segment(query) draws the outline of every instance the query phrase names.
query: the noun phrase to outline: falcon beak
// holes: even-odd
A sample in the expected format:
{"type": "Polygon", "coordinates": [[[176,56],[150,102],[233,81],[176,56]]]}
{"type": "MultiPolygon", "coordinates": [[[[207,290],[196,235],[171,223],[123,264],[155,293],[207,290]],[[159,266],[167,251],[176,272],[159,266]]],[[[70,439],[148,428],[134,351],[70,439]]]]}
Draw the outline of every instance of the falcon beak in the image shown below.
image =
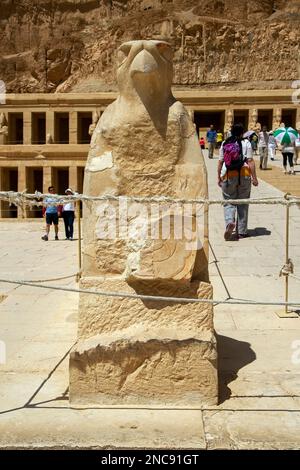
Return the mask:
{"type": "Polygon", "coordinates": [[[144,73],[148,74],[149,73],[154,72],[158,69],[158,65],[152,54],[147,51],[144,48],[142,51],[137,54],[132,63],[130,69],[130,73],[132,77],[135,73],[144,73]]]}

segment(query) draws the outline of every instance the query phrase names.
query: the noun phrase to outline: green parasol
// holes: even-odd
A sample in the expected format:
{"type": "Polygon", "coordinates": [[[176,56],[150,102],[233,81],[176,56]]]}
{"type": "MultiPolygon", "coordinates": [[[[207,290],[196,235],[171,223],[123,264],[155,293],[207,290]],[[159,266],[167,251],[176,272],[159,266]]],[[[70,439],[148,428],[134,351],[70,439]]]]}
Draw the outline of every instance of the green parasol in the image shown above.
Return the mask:
{"type": "Polygon", "coordinates": [[[297,131],[291,127],[286,128],[282,127],[283,128],[279,128],[274,131],[274,136],[277,142],[281,145],[293,145],[298,137],[299,137],[299,135],[297,131]]]}

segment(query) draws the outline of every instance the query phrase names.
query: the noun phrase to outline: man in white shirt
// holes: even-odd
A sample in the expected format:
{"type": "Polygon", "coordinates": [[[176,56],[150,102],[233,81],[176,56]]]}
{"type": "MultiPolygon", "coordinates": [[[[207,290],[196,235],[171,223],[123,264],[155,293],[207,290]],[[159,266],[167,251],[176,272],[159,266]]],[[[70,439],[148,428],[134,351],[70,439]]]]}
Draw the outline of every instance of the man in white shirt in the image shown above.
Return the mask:
{"type": "Polygon", "coordinates": [[[267,126],[263,126],[262,132],[259,133],[259,140],[258,144],[260,159],[260,169],[265,170],[267,169],[268,154],[269,138],[269,134],[267,130],[267,126]]]}

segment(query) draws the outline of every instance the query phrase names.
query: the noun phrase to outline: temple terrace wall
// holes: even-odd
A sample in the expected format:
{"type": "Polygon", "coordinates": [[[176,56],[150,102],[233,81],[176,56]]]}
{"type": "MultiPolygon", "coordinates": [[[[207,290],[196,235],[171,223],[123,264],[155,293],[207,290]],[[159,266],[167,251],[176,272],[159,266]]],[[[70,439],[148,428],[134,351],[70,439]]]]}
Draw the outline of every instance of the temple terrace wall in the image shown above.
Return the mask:
{"type": "MultiPolygon", "coordinates": [[[[0,110],[0,190],[47,192],[48,186],[54,185],[57,193],[63,193],[68,186],[82,193],[84,169],[89,147],[90,137],[102,112],[116,97],[116,93],[108,93],[24,94],[7,94],[0,110]]],[[[270,130],[279,126],[281,122],[296,127],[300,121],[300,107],[292,101],[293,90],[285,90],[221,91],[177,91],[173,95],[185,105],[194,121],[199,134],[203,136],[210,124],[225,132],[233,122],[242,122],[247,130],[266,124],[270,130]]],[[[41,216],[41,209],[23,211],[2,201],[0,207],[0,218],[32,218],[41,216]]]]}

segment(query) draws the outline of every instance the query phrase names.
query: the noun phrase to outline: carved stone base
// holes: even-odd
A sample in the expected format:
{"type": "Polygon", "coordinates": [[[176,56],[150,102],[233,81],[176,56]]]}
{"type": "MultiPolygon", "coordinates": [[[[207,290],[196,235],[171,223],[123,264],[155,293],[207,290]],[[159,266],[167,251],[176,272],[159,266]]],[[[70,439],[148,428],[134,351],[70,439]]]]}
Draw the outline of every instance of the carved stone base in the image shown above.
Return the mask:
{"type": "MultiPolygon", "coordinates": [[[[82,294],[80,299],[79,338],[70,355],[70,402],[72,407],[107,406],[121,406],[198,407],[217,404],[218,398],[217,365],[216,341],[213,328],[213,307],[207,304],[143,301],[139,299],[115,298],[82,294]]],[[[140,285],[134,289],[121,280],[107,280],[102,282],[95,278],[86,278],[81,281],[81,288],[118,291],[143,294],[159,295],[180,297],[212,298],[212,288],[210,284],[197,282],[186,285],[169,285],[157,291],[154,286],[140,285]]]]}

